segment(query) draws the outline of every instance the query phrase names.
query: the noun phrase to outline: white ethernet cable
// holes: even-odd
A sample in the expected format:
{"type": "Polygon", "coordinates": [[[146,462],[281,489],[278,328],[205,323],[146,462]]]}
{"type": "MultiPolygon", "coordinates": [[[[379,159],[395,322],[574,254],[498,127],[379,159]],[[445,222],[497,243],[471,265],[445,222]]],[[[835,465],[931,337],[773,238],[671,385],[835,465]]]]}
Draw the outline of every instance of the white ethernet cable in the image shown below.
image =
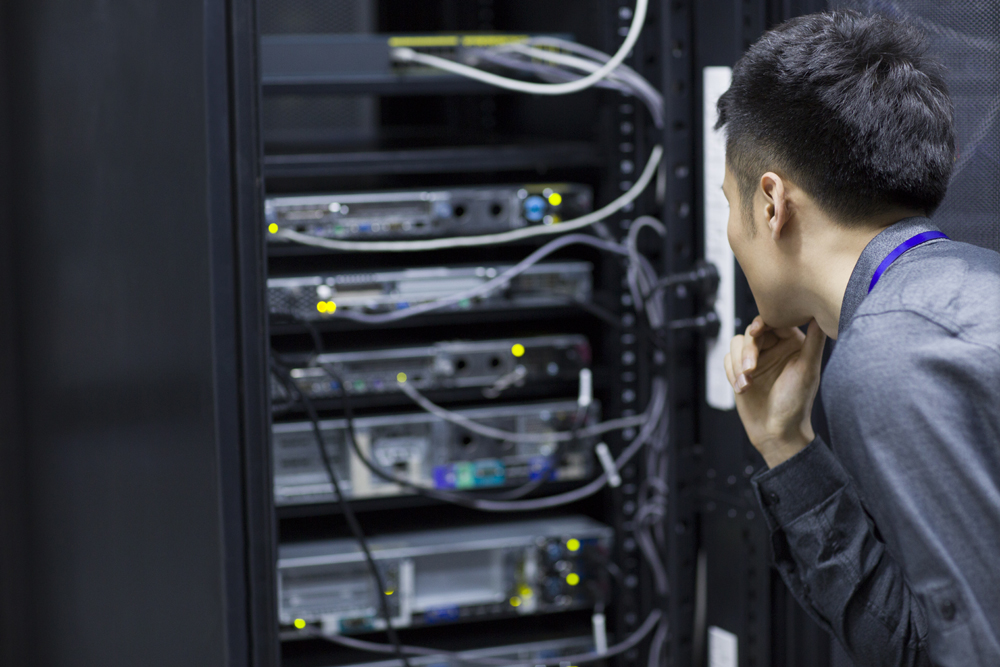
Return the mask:
{"type": "MultiPolygon", "coordinates": [[[[586,72],[595,72],[600,66],[600,62],[592,59],[547,50],[543,48],[536,48],[532,44],[512,43],[495,48],[500,53],[515,53],[538,60],[547,61],[586,72]]],[[[662,123],[663,96],[648,81],[631,68],[622,64],[609,76],[609,80],[621,82],[654,107],[651,111],[656,119],[662,123]]],[[[555,39],[544,41],[540,46],[552,46],[569,51],[568,44],[574,47],[581,46],[568,41],[555,39]]],[[[598,51],[583,47],[589,53],[607,56],[598,51]]]]}
{"type": "Polygon", "coordinates": [[[666,236],[666,229],[660,221],[650,216],[643,216],[633,221],[629,228],[626,244],[629,254],[629,260],[627,272],[627,281],[636,309],[641,312],[645,310],[648,321],[653,329],[660,329],[665,323],[662,295],[665,287],[657,285],[658,276],[650,263],[638,250],[638,234],[644,228],[651,228],[662,238],[666,236]]]}
{"type": "Polygon", "coordinates": [[[501,244],[533,237],[565,233],[586,227],[607,218],[633,202],[647,187],[655,175],[663,156],[663,148],[657,144],[652,150],[648,161],[641,175],[630,189],[605,206],[581,217],[550,225],[527,227],[506,232],[466,237],[452,237],[428,240],[404,241],[343,241],[319,237],[286,229],[277,231],[274,235],[300,244],[335,250],[371,252],[410,252],[501,244]]]}
{"type": "Polygon", "coordinates": [[[601,67],[589,75],[574,81],[553,84],[528,82],[497,75],[444,58],[418,52],[410,48],[397,48],[392,51],[393,59],[403,62],[415,62],[477,80],[487,84],[513,91],[542,95],[562,95],[578,92],[590,87],[610,74],[624,61],[635,45],[641,33],[648,9],[649,0],[637,0],[631,25],[623,43],[616,53],[601,67]]]}
{"type": "Polygon", "coordinates": [[[349,319],[368,324],[380,324],[404,319],[417,315],[441,309],[460,302],[482,296],[507,285],[511,279],[523,272],[560,248],[576,244],[587,245],[601,250],[628,257],[629,253],[625,246],[584,234],[571,234],[554,239],[534,251],[518,263],[484,283],[463,291],[431,301],[384,313],[370,313],[356,312],[345,309],[337,309],[332,317],[349,319]]]}
{"type": "MultiPolygon", "coordinates": [[[[665,287],[657,287],[655,271],[645,257],[638,252],[635,242],[639,229],[648,226],[661,233],[665,231],[661,223],[652,217],[644,216],[634,221],[635,231],[630,230],[630,243],[624,245],[583,234],[570,234],[556,238],[537,249],[519,262],[486,282],[469,289],[431,301],[410,306],[393,311],[380,313],[357,312],[345,309],[337,309],[331,317],[348,319],[367,324],[383,324],[446,308],[455,304],[489,294],[495,290],[504,288],[512,279],[563,247],[574,245],[587,245],[614,254],[626,257],[629,261],[629,286],[638,310],[645,312],[654,329],[663,325],[662,304],[654,303],[665,287]],[[639,267],[634,273],[632,267],[639,267]]],[[[567,298],[567,303],[574,303],[571,299],[567,298]]]]}
{"type": "MultiPolygon", "coordinates": [[[[399,382],[398,388],[425,411],[469,431],[492,439],[531,444],[573,440],[575,435],[571,432],[537,433],[517,433],[486,426],[435,404],[406,382],[399,382]]],[[[611,420],[577,430],[576,437],[584,438],[609,432],[642,425],[649,419],[649,415],[644,413],[639,415],[611,420]]]]}
{"type": "MultiPolygon", "coordinates": [[[[532,73],[545,80],[573,81],[579,78],[579,72],[594,72],[611,57],[595,49],[566,40],[555,38],[541,37],[494,47],[470,49],[463,53],[466,63],[473,65],[481,60],[504,67],[532,73]],[[555,52],[550,49],[557,49],[563,52],[555,52]]],[[[638,97],[648,107],[656,126],[662,129],[664,122],[664,97],[648,81],[627,65],[621,64],[618,68],[594,86],[614,89],[638,97]]]]}
{"type": "MultiPolygon", "coordinates": [[[[666,640],[666,622],[661,609],[653,609],[642,624],[630,635],[620,643],[607,647],[605,652],[592,651],[580,654],[542,658],[517,659],[480,657],[474,652],[456,652],[426,647],[402,645],[402,652],[409,656],[432,656],[442,662],[446,661],[485,667],[561,667],[568,664],[585,664],[604,661],[621,654],[636,646],[655,629],[654,639],[659,636],[666,640]]],[[[396,649],[393,644],[367,641],[348,636],[323,632],[317,629],[309,631],[308,635],[350,648],[368,652],[390,654],[395,653],[396,649]]],[[[287,637],[300,637],[298,632],[287,637]]]]}
{"type": "MultiPolygon", "coordinates": [[[[523,500],[493,500],[482,498],[470,498],[467,503],[475,509],[488,512],[518,512],[533,511],[566,505],[594,495],[608,485],[608,474],[604,472],[592,481],[582,486],[560,494],[523,500]]],[[[654,435],[664,417],[667,394],[667,384],[664,378],[653,377],[651,394],[647,408],[642,415],[643,423],[637,435],[624,449],[614,461],[616,469],[621,469],[647,444],[654,435]]],[[[383,470],[359,451],[355,450],[357,454],[363,458],[364,465],[383,478],[426,493],[439,493],[438,489],[422,486],[383,470]]]]}

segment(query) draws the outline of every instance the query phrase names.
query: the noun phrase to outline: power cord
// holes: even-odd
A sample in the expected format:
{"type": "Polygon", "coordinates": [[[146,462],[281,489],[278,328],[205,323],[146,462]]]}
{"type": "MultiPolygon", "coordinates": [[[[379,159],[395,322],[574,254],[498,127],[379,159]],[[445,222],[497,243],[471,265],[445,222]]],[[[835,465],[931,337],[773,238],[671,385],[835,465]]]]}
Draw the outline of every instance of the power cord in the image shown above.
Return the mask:
{"type": "Polygon", "coordinates": [[[322,437],[318,415],[310,400],[299,390],[287,370],[278,364],[272,357],[271,367],[285,385],[290,396],[296,396],[306,410],[312,423],[313,431],[323,464],[330,479],[338,502],[350,529],[361,549],[371,575],[377,586],[376,594],[379,600],[379,608],[386,624],[386,634],[394,651],[404,667],[410,667],[409,661],[393,625],[387,599],[385,581],[375,562],[363,531],[352,508],[343,493],[322,437]]]}

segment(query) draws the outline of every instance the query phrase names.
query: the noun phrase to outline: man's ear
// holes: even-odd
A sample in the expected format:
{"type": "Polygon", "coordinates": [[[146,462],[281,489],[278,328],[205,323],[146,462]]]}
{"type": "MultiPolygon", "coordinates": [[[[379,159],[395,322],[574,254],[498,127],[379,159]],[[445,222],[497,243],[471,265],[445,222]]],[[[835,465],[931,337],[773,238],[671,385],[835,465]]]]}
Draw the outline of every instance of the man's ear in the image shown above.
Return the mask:
{"type": "Polygon", "coordinates": [[[789,220],[789,208],[786,189],[782,178],[773,172],[767,172],[761,177],[760,188],[764,196],[766,224],[773,240],[778,240],[789,220]]]}

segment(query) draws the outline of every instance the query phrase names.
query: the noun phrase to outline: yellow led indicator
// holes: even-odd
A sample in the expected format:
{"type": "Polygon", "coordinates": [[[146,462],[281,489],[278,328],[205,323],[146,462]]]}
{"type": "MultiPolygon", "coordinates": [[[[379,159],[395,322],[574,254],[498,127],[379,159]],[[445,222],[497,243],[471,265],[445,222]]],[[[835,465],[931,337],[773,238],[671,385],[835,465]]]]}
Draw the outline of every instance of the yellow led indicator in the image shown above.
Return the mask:
{"type": "Polygon", "coordinates": [[[334,302],[330,301],[329,300],[326,304],[327,312],[329,313],[333,313],[337,310],[337,306],[334,302]]]}
{"type": "Polygon", "coordinates": [[[327,302],[323,301],[319,301],[321,302],[318,302],[316,307],[318,311],[318,312],[323,313],[327,312],[327,302]]]}
{"type": "Polygon", "coordinates": [[[568,550],[572,552],[578,551],[581,546],[579,540],[574,538],[568,540],[566,544],[568,550]]]}
{"type": "Polygon", "coordinates": [[[273,234],[277,233],[279,229],[279,226],[275,223],[271,223],[268,227],[269,232],[273,234]]]}
{"type": "Polygon", "coordinates": [[[559,193],[553,192],[548,198],[549,204],[553,206],[557,206],[561,205],[562,201],[562,197],[559,193]]]}
{"type": "Polygon", "coordinates": [[[405,373],[401,372],[399,373],[398,373],[396,377],[398,382],[401,383],[405,383],[407,379],[407,377],[405,373]]]}
{"type": "Polygon", "coordinates": [[[522,598],[527,599],[533,597],[533,592],[531,588],[527,586],[521,586],[518,592],[522,598]]]}
{"type": "Polygon", "coordinates": [[[566,578],[566,582],[571,586],[576,586],[580,581],[580,576],[576,573],[569,573],[566,578]]]}
{"type": "Polygon", "coordinates": [[[518,357],[522,357],[525,352],[525,348],[522,344],[518,343],[513,345],[511,349],[513,356],[518,357]]]}
{"type": "Polygon", "coordinates": [[[521,605],[522,601],[520,597],[515,596],[510,599],[510,605],[514,607],[518,607],[521,605]]]}
{"type": "Polygon", "coordinates": [[[393,590],[386,590],[385,593],[386,596],[390,596],[394,594],[395,591],[393,590]]]}
{"type": "Polygon", "coordinates": [[[305,628],[307,624],[305,620],[300,618],[298,618],[294,620],[294,627],[301,630],[305,628]]]}

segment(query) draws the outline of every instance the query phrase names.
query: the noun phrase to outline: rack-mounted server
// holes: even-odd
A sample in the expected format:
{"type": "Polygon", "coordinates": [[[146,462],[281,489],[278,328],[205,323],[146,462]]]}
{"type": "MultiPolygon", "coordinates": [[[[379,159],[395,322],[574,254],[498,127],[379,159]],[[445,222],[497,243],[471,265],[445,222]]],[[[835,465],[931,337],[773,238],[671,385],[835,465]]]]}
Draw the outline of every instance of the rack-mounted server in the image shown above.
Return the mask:
{"type": "MultiPolygon", "coordinates": [[[[383,576],[394,627],[400,628],[477,619],[481,620],[590,608],[607,596],[608,560],[613,534],[612,529],[586,517],[569,516],[556,518],[378,536],[370,539],[371,552],[383,576]]],[[[280,546],[278,565],[280,622],[290,630],[299,629],[307,637],[310,626],[332,634],[360,633],[386,627],[378,611],[377,591],[356,540],[346,539],[280,546]]]]}
{"type": "MultiPolygon", "coordinates": [[[[496,398],[504,388],[542,381],[557,382],[575,381],[591,361],[591,347],[586,337],[579,335],[554,335],[501,340],[441,342],[430,346],[307,355],[282,356],[283,363],[291,366],[289,374],[299,392],[313,399],[338,397],[344,394],[359,396],[399,392],[399,382],[405,382],[417,390],[466,389],[481,390],[490,398],[496,398]]],[[[288,400],[288,391],[280,382],[272,382],[272,396],[277,404],[288,400]]]]}
{"type": "MultiPolygon", "coordinates": [[[[451,297],[457,293],[480,287],[510,268],[510,265],[472,266],[420,268],[353,273],[334,273],[296,277],[272,278],[268,280],[268,295],[271,314],[310,321],[331,319],[339,311],[356,311],[362,313],[384,313],[451,297]]],[[[548,262],[535,265],[486,293],[450,304],[440,310],[481,310],[511,308],[542,308],[568,305],[580,302],[589,302],[592,290],[592,265],[587,262],[548,262]]]]}
{"type": "Polygon", "coordinates": [[[542,184],[506,185],[397,191],[272,197],[265,201],[265,221],[271,242],[282,242],[279,231],[289,230],[314,236],[348,240],[373,239],[400,240],[473,235],[508,231],[534,225],[554,225],[590,212],[593,201],[591,188],[578,184],[542,184]]]}
{"type": "MultiPolygon", "coordinates": [[[[355,442],[369,460],[392,475],[402,477],[414,483],[440,489],[473,489],[519,485],[533,480],[570,481],[588,479],[593,473],[593,438],[579,438],[560,444],[554,439],[531,442],[502,441],[478,435],[429,413],[361,417],[353,420],[355,442]]],[[[275,423],[273,433],[276,505],[285,505],[330,502],[336,498],[321,458],[311,422],[275,423]]],[[[599,405],[594,403],[582,414],[577,402],[565,401],[509,406],[501,406],[458,411],[457,415],[485,426],[519,434],[557,434],[590,425],[599,418],[599,405]]],[[[346,419],[321,421],[320,426],[324,444],[345,496],[353,499],[408,493],[408,489],[379,477],[362,464],[349,445],[346,419]]]]}

